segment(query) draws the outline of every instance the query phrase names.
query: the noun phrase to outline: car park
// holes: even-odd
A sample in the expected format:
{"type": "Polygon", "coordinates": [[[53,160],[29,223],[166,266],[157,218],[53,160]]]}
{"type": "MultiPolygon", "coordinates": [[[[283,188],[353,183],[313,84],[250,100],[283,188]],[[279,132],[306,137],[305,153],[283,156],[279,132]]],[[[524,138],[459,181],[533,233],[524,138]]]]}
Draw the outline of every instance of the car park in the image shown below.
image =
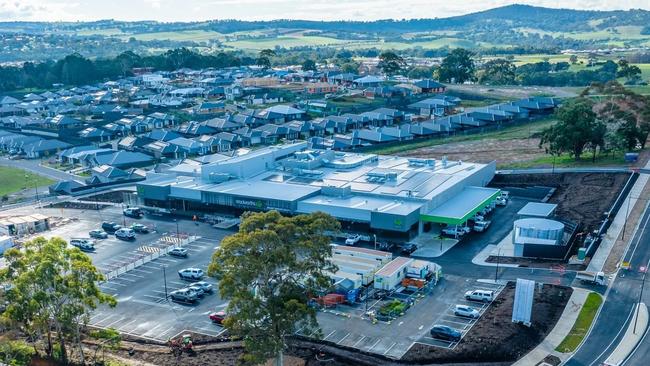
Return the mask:
{"type": "Polygon", "coordinates": [[[193,283],[192,286],[199,286],[203,291],[205,293],[209,294],[213,292],[213,285],[205,281],[200,281],[193,283]]]}
{"type": "Polygon", "coordinates": [[[114,222],[103,222],[101,227],[105,232],[110,233],[114,233],[118,230],[122,228],[122,227],[114,222]]]}
{"type": "Polygon", "coordinates": [[[456,305],[454,309],[454,315],[461,317],[476,319],[480,316],[480,312],[476,309],[470,306],[462,305],[456,305]]]}
{"type": "Polygon", "coordinates": [[[115,234],[116,238],[123,240],[135,240],[136,236],[134,230],[133,230],[129,228],[121,228],[114,232],[116,233],[115,234]]]}
{"type": "Polygon", "coordinates": [[[88,233],[91,238],[102,239],[108,238],[108,233],[102,230],[96,229],[94,230],[92,230],[88,233]]]}
{"type": "Polygon", "coordinates": [[[172,291],[170,294],[170,298],[174,301],[175,301],[190,303],[194,302],[198,299],[197,294],[189,289],[180,289],[178,290],[172,291]]]}
{"type": "Polygon", "coordinates": [[[203,270],[202,270],[198,268],[186,268],[178,271],[179,276],[181,279],[192,280],[200,280],[203,278],[204,274],[203,270]]]}
{"type": "Polygon", "coordinates": [[[136,207],[130,207],[132,208],[127,208],[123,210],[124,217],[125,216],[133,218],[140,218],[145,215],[144,214],[142,210],[140,208],[136,207]]]}
{"type": "Polygon", "coordinates": [[[217,324],[222,324],[226,317],[226,313],[223,311],[216,311],[218,312],[213,312],[209,314],[209,319],[213,322],[217,324]]]}
{"type": "Polygon", "coordinates": [[[430,334],[432,338],[440,339],[455,342],[460,341],[462,334],[457,330],[448,326],[435,324],[430,331],[430,334]]]}
{"type": "Polygon", "coordinates": [[[139,233],[146,234],[150,232],[149,228],[146,226],[142,224],[138,223],[135,223],[131,225],[131,229],[137,233],[139,233]]]}
{"type": "Polygon", "coordinates": [[[95,250],[94,241],[90,239],[82,238],[73,238],[69,241],[71,245],[76,247],[83,251],[91,251],[95,250]]]}
{"type": "Polygon", "coordinates": [[[465,299],[470,301],[487,302],[485,303],[490,302],[494,300],[494,292],[489,290],[474,290],[470,291],[465,292],[465,299]]]}
{"type": "Polygon", "coordinates": [[[353,235],[350,235],[346,238],[345,243],[347,245],[354,245],[358,243],[361,239],[361,235],[357,234],[353,235]]]}
{"type": "Polygon", "coordinates": [[[179,257],[183,257],[184,258],[188,256],[188,251],[186,248],[176,247],[172,249],[167,253],[171,256],[179,257]]]}

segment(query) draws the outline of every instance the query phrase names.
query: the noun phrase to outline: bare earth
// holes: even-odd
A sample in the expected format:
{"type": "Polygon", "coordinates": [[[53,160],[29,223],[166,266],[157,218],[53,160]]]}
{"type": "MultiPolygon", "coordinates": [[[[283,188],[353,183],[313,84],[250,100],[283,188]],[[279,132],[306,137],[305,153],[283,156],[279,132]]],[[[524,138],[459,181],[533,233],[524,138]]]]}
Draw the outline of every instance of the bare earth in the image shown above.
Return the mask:
{"type": "Polygon", "coordinates": [[[450,160],[456,160],[471,161],[481,163],[487,163],[495,160],[500,164],[506,164],[537,159],[545,155],[544,150],[539,148],[539,138],[531,138],[529,139],[514,139],[510,140],[496,139],[490,139],[459,142],[422,148],[410,151],[400,155],[412,157],[425,158],[439,158],[444,155],[450,160]]]}

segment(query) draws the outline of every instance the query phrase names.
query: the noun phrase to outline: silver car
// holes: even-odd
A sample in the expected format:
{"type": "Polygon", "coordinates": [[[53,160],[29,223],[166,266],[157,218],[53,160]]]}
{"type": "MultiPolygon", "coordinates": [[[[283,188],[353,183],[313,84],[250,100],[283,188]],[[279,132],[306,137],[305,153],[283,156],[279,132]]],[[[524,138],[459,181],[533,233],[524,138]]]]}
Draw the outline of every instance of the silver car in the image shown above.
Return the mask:
{"type": "Polygon", "coordinates": [[[170,295],[171,300],[176,301],[182,302],[191,303],[195,302],[198,298],[197,293],[189,289],[180,289],[171,292],[170,295]]]}
{"type": "Polygon", "coordinates": [[[470,306],[462,305],[456,305],[454,311],[454,315],[461,317],[476,319],[480,316],[480,314],[478,310],[470,306]]]}
{"type": "Polygon", "coordinates": [[[204,293],[212,293],[213,291],[213,285],[205,281],[200,281],[192,284],[191,286],[198,286],[202,289],[204,293]]]}

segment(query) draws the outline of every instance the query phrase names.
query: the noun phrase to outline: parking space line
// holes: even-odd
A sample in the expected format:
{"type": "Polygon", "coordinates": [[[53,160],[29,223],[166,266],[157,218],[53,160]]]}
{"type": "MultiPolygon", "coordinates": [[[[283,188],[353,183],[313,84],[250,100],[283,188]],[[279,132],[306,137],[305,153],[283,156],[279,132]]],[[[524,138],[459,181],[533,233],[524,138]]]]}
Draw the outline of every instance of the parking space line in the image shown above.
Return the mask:
{"type": "Polygon", "coordinates": [[[350,333],[347,333],[344,337],[337,342],[337,344],[339,344],[340,345],[349,335],[350,337],[350,333]]]}
{"type": "Polygon", "coordinates": [[[100,325],[98,324],[102,323],[107,320],[117,315],[115,314],[109,314],[109,315],[98,322],[94,323],[96,325],[100,325]]]}
{"type": "Polygon", "coordinates": [[[137,318],[132,320],[131,321],[126,323],[126,324],[121,325],[118,329],[118,330],[123,331],[121,330],[126,329],[127,326],[130,325],[138,320],[137,318]]]}
{"type": "Polygon", "coordinates": [[[357,345],[365,339],[366,339],[366,336],[362,336],[357,342],[356,341],[352,347],[355,348],[356,348],[357,345]]]}
{"type": "Polygon", "coordinates": [[[336,330],[332,330],[334,331],[330,332],[327,336],[322,339],[325,340],[331,336],[332,334],[336,333],[336,330]]]}
{"type": "Polygon", "coordinates": [[[394,342],[383,354],[384,355],[386,355],[397,343],[398,342],[394,342]]]}
{"type": "Polygon", "coordinates": [[[144,336],[145,334],[145,336],[150,333],[154,331],[159,328],[159,327],[163,325],[162,323],[161,323],[156,326],[148,330],[147,332],[143,333],[144,336]]]}
{"type": "Polygon", "coordinates": [[[123,317],[121,317],[121,318],[108,324],[104,327],[109,328],[113,325],[120,322],[121,321],[127,318],[123,317]]]}
{"type": "Polygon", "coordinates": [[[381,340],[382,339],[378,339],[368,350],[369,351],[371,351],[381,340]]]}
{"type": "Polygon", "coordinates": [[[174,329],[174,326],[172,326],[168,328],[164,331],[159,334],[160,337],[162,337],[167,334],[174,329]]]}

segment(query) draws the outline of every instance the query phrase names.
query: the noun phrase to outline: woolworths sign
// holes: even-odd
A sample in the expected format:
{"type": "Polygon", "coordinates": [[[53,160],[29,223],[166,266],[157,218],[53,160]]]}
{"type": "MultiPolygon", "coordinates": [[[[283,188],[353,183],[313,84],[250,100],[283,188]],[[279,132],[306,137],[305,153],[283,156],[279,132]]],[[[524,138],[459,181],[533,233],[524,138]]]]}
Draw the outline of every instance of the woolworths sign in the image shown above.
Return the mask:
{"type": "Polygon", "coordinates": [[[251,208],[260,209],[264,209],[266,205],[264,201],[260,200],[246,199],[234,199],[234,204],[239,207],[251,208]]]}

